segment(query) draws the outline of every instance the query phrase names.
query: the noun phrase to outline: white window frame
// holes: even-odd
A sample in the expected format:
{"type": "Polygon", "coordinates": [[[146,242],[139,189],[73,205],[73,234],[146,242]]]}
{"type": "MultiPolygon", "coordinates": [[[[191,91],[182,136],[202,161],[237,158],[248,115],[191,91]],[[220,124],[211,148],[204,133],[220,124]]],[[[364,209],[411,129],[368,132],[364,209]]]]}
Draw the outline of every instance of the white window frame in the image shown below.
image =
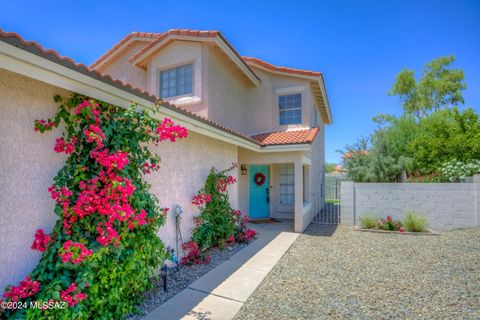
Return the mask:
{"type": "Polygon", "coordinates": [[[293,207],[295,204],[295,171],[293,163],[278,164],[279,183],[278,196],[279,205],[289,207],[293,207]],[[287,202],[282,202],[282,195],[287,197],[287,202]],[[282,187],[287,189],[287,193],[282,193],[282,187]],[[282,174],[282,167],[285,168],[282,174]],[[291,177],[291,182],[289,182],[289,177],[291,177]],[[291,192],[288,192],[290,187],[291,192]],[[288,199],[290,197],[291,203],[288,199]],[[283,176],[286,179],[282,179],[283,176]],[[282,184],[282,180],[284,181],[282,184]]]}
{"type": "MultiPolygon", "coordinates": [[[[299,125],[303,124],[303,95],[300,91],[296,93],[284,94],[278,95],[278,108],[279,122],[278,122],[280,126],[299,125]],[[280,107],[280,100],[283,96],[287,99],[289,98],[286,98],[290,96],[294,96],[296,95],[300,96],[300,106],[282,109],[280,107]],[[282,123],[281,113],[291,112],[293,111],[299,111],[300,113],[300,117],[298,122],[288,123],[282,123]]],[[[288,117],[285,119],[289,119],[288,117]]]]}
{"type": "Polygon", "coordinates": [[[305,101],[305,93],[306,87],[302,85],[297,86],[291,86],[287,87],[279,88],[275,90],[275,95],[276,99],[275,101],[276,113],[275,111],[276,117],[275,116],[277,125],[281,128],[295,128],[302,127],[304,122],[305,117],[304,113],[305,113],[304,107],[305,101]],[[280,124],[280,96],[283,96],[293,94],[297,94],[301,94],[301,100],[300,123],[292,124],[280,124]]]}
{"type": "Polygon", "coordinates": [[[195,63],[192,61],[187,61],[189,62],[184,62],[179,64],[166,66],[158,71],[158,85],[159,95],[161,99],[168,99],[186,97],[190,97],[194,96],[195,92],[195,82],[194,84],[195,76],[195,63]],[[179,95],[177,95],[162,97],[162,72],[166,72],[174,69],[177,70],[177,69],[183,67],[191,65],[191,78],[192,76],[191,83],[192,81],[191,87],[191,91],[192,92],[179,95]]]}

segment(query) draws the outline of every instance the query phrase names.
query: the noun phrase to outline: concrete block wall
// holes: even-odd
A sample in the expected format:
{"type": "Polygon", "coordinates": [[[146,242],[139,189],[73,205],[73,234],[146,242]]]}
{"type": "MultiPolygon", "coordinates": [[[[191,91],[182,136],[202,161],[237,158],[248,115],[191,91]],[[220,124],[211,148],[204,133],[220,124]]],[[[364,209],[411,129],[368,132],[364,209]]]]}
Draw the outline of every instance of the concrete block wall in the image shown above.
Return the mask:
{"type": "Polygon", "coordinates": [[[341,181],[341,224],[352,225],[359,224],[359,219],[362,215],[371,214],[382,216],[390,215],[395,219],[402,219],[406,211],[411,210],[427,216],[430,228],[437,230],[446,230],[479,226],[480,216],[480,178],[476,176],[473,183],[356,183],[349,181],[341,181]]]}

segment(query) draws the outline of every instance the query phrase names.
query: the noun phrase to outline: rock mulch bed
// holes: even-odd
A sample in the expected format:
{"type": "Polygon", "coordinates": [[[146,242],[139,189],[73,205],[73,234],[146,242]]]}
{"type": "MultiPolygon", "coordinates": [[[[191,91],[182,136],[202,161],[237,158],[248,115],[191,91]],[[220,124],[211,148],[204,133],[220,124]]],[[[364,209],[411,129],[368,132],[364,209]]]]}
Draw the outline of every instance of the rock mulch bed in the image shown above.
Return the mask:
{"type": "Polygon", "coordinates": [[[247,246],[247,244],[237,244],[224,249],[219,249],[217,248],[210,250],[211,259],[208,264],[204,264],[189,266],[180,266],[178,271],[169,271],[169,274],[167,278],[167,291],[163,291],[163,279],[160,277],[153,279],[153,288],[144,294],[144,301],[139,306],[139,313],[127,317],[128,320],[137,320],[141,319],[154,309],[168,300],[187,287],[196,280],[230,258],[240,250],[247,246]]]}
{"type": "Polygon", "coordinates": [[[480,319],[480,228],[442,232],[440,236],[407,235],[403,236],[354,231],[351,227],[340,226],[335,230],[315,226],[310,228],[307,233],[300,236],[238,313],[235,319],[342,319],[346,318],[361,319],[480,319]]]}

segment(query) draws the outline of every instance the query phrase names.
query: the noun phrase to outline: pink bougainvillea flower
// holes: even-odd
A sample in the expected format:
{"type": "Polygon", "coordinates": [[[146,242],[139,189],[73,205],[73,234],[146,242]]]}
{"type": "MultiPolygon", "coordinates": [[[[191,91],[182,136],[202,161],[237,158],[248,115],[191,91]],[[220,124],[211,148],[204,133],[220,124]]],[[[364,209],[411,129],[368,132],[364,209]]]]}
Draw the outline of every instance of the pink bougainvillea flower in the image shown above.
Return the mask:
{"type": "Polygon", "coordinates": [[[67,188],[68,187],[63,186],[59,188],[57,186],[53,185],[47,190],[50,192],[51,196],[52,199],[56,201],[55,202],[59,203],[65,200],[66,200],[74,194],[67,188]]]}
{"type": "Polygon", "coordinates": [[[37,281],[32,281],[28,275],[18,286],[12,286],[5,291],[4,297],[9,298],[13,301],[17,301],[21,299],[27,298],[39,292],[40,288],[40,283],[37,281]]]}
{"type": "Polygon", "coordinates": [[[77,290],[76,284],[72,282],[66,290],[60,290],[60,298],[68,303],[69,307],[73,307],[74,306],[87,298],[87,295],[81,292],[81,290],[77,290]]]}
{"type": "Polygon", "coordinates": [[[158,164],[154,163],[148,164],[150,163],[145,163],[144,162],[142,170],[144,172],[142,173],[149,174],[154,171],[156,171],[160,169],[160,166],[158,164]]]}
{"type": "Polygon", "coordinates": [[[400,230],[398,231],[403,233],[405,231],[404,227],[400,227],[399,229],[400,230]]]}
{"type": "Polygon", "coordinates": [[[72,262],[73,264],[77,264],[81,262],[91,255],[93,251],[86,248],[84,244],[74,242],[71,240],[67,240],[63,245],[63,249],[59,255],[63,263],[72,262]]]}
{"type": "Polygon", "coordinates": [[[109,169],[113,169],[115,168],[119,170],[123,170],[126,165],[128,165],[129,161],[128,156],[128,152],[123,152],[119,150],[115,153],[111,154],[108,153],[108,150],[105,149],[101,151],[91,151],[90,156],[103,166],[109,169]]]}
{"type": "Polygon", "coordinates": [[[245,232],[245,239],[248,241],[252,240],[250,239],[256,236],[256,231],[252,229],[247,229],[245,232]]]}
{"type": "Polygon", "coordinates": [[[248,216],[244,216],[243,219],[245,223],[248,223],[249,221],[249,217],[248,216]]]}
{"type": "Polygon", "coordinates": [[[96,229],[98,233],[97,240],[102,246],[106,246],[111,243],[116,247],[118,246],[120,239],[120,237],[117,231],[113,228],[113,224],[112,223],[107,221],[108,222],[100,223],[98,224],[96,229]]]}
{"type": "Polygon", "coordinates": [[[190,241],[182,245],[182,250],[187,253],[181,260],[181,264],[185,265],[189,265],[204,264],[209,263],[210,259],[210,256],[206,255],[199,249],[198,244],[198,243],[194,241],[190,241]]]}
{"type": "Polygon", "coordinates": [[[56,141],[54,148],[54,151],[58,153],[62,153],[69,154],[73,152],[75,148],[75,144],[77,140],[76,137],[73,137],[71,141],[67,143],[63,138],[57,138],[56,141]]]}
{"type": "Polygon", "coordinates": [[[35,239],[31,247],[31,249],[41,251],[39,252],[44,252],[50,240],[50,236],[46,235],[42,229],[38,229],[36,232],[35,237],[35,239]]]}
{"type": "Polygon", "coordinates": [[[177,138],[184,138],[188,136],[188,132],[187,129],[181,126],[177,125],[175,125],[171,119],[167,118],[166,117],[163,121],[159,123],[156,129],[156,133],[158,134],[158,141],[162,141],[169,140],[172,142],[175,142],[177,138]]]}
{"type": "Polygon", "coordinates": [[[105,138],[105,136],[103,132],[98,125],[90,124],[88,128],[84,130],[84,135],[86,136],[87,142],[91,143],[94,142],[96,143],[98,147],[103,147],[103,141],[105,138]]]}
{"type": "Polygon", "coordinates": [[[392,220],[392,217],[389,215],[386,216],[386,221],[389,222],[393,221],[392,220]]]}
{"type": "Polygon", "coordinates": [[[202,194],[197,195],[193,197],[193,199],[192,204],[196,206],[201,206],[205,203],[207,203],[211,201],[212,199],[211,195],[209,194],[202,193],[202,194]]]}

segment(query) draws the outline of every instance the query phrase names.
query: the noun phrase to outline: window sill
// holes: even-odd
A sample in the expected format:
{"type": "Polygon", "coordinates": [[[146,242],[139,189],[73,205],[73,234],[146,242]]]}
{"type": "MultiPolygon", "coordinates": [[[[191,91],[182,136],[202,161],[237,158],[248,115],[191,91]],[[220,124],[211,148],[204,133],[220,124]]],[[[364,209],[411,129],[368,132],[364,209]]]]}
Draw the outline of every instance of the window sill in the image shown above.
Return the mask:
{"type": "Polygon", "coordinates": [[[203,101],[202,100],[200,97],[196,96],[178,96],[176,97],[164,98],[164,100],[179,106],[186,105],[190,105],[199,104],[203,101]]]}

